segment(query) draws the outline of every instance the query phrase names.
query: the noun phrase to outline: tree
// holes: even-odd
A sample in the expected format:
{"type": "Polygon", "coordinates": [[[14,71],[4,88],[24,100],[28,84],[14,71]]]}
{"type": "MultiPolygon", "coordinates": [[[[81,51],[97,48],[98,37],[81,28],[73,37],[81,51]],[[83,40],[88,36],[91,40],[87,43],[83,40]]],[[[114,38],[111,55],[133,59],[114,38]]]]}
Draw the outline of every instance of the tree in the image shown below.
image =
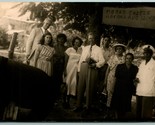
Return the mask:
{"type": "Polygon", "coordinates": [[[43,2],[30,2],[24,3],[26,2],[21,2],[21,3],[13,7],[15,8],[20,6],[19,12],[20,10],[20,16],[24,15],[25,14],[29,11],[31,12],[30,19],[33,20],[37,18],[38,18],[42,21],[44,20],[49,13],[51,13],[56,17],[57,21],[58,23],[60,19],[63,19],[63,30],[69,30],[67,29],[77,30],[83,33],[87,33],[89,31],[93,31],[100,36],[101,34],[101,29],[102,13],[102,9],[103,5],[102,3],[84,2],[43,2]]]}

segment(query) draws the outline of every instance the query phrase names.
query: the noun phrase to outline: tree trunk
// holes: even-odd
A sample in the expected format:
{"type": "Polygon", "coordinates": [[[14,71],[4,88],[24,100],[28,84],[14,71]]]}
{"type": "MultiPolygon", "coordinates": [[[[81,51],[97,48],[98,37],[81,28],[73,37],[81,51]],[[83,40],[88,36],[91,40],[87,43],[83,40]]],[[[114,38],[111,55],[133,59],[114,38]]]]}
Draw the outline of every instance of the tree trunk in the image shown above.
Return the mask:
{"type": "Polygon", "coordinates": [[[100,45],[100,37],[102,33],[103,29],[102,28],[102,20],[103,8],[101,4],[100,6],[97,2],[95,6],[96,6],[95,9],[96,7],[94,14],[90,16],[89,23],[88,31],[90,31],[94,32],[96,36],[95,41],[96,39],[96,44],[99,45],[100,45]]]}

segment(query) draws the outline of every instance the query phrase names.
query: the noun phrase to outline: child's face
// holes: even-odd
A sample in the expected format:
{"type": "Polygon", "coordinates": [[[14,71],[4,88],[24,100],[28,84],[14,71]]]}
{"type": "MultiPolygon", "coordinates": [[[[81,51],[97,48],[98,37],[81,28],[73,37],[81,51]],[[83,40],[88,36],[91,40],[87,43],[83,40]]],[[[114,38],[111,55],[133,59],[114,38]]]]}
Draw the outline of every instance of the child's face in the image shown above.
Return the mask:
{"type": "Polygon", "coordinates": [[[45,38],[45,43],[44,44],[46,45],[50,43],[52,39],[52,36],[50,35],[46,35],[45,38]]]}
{"type": "Polygon", "coordinates": [[[65,41],[66,40],[62,37],[59,37],[57,42],[58,42],[59,45],[64,45],[65,41]]]}

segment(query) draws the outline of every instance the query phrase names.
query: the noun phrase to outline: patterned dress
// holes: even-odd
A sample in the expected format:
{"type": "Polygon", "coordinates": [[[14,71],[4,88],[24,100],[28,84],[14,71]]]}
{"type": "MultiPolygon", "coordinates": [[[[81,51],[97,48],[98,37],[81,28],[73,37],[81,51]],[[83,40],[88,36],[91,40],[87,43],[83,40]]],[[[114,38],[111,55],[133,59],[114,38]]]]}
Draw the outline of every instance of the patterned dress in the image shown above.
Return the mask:
{"type": "Polygon", "coordinates": [[[77,81],[77,77],[78,63],[80,59],[82,51],[82,48],[80,48],[76,51],[73,47],[71,47],[67,49],[66,52],[66,53],[69,57],[66,69],[67,71],[66,81],[67,87],[67,95],[71,95],[75,96],[76,95],[77,81]]]}
{"type": "Polygon", "coordinates": [[[108,64],[110,69],[107,80],[107,87],[108,95],[107,102],[107,106],[110,107],[112,97],[114,89],[115,83],[115,71],[118,64],[121,64],[125,62],[125,57],[123,56],[119,59],[116,55],[112,55],[114,56],[111,56],[108,62],[108,64]]]}
{"type": "Polygon", "coordinates": [[[52,47],[44,45],[40,45],[40,47],[39,45],[36,51],[40,52],[39,53],[39,58],[38,56],[36,67],[42,70],[50,76],[54,75],[53,74],[53,56],[55,52],[55,49],[52,47]],[[48,61],[47,59],[48,57],[48,61]]]}

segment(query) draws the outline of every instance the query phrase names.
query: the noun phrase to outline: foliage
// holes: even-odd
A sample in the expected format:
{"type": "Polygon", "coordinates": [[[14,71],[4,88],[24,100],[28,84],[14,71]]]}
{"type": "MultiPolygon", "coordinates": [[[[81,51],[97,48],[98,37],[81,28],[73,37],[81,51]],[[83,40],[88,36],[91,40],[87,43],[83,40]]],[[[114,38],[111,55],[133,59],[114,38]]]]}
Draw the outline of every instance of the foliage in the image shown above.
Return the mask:
{"type": "Polygon", "coordinates": [[[5,29],[4,29],[0,27],[0,44],[1,48],[7,48],[9,44],[8,37],[8,36],[5,29]]]}
{"type": "MultiPolygon", "coordinates": [[[[21,16],[27,13],[27,11],[29,11],[31,12],[30,19],[33,20],[37,18],[39,18],[42,22],[50,12],[51,13],[56,17],[57,21],[59,21],[59,19],[63,19],[63,21],[64,27],[63,25],[64,30],[71,29],[75,29],[82,32],[86,32],[88,27],[90,27],[90,18],[95,15],[96,11],[98,11],[98,9],[96,8],[100,7],[98,3],[87,3],[81,2],[83,3],[69,2],[61,2],[63,3],[57,2],[30,2],[24,3],[26,2],[21,2],[21,3],[13,7],[13,8],[20,7],[19,11],[20,11],[21,14],[19,15],[21,16]]],[[[93,23],[91,23],[91,25],[98,24],[95,22],[93,23]]],[[[102,13],[101,11],[100,13],[102,13]]],[[[93,27],[92,29],[94,29],[93,27]]]]}

